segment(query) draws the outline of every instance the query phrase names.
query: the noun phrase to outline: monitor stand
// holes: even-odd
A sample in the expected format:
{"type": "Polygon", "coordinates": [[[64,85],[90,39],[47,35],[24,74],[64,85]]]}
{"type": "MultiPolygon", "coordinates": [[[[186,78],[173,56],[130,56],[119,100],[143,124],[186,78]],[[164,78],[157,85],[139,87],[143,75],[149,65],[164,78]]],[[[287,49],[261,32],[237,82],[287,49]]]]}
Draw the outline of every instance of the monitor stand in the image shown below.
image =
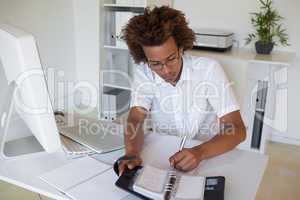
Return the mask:
{"type": "Polygon", "coordinates": [[[37,155],[41,153],[46,153],[41,145],[32,133],[26,124],[18,114],[12,120],[12,114],[15,108],[14,103],[14,98],[16,90],[16,84],[13,80],[9,85],[5,93],[5,98],[1,99],[2,101],[0,105],[0,159],[14,159],[27,156],[37,155]],[[11,139],[7,140],[10,133],[16,132],[18,131],[22,131],[22,136],[25,130],[28,136],[26,137],[11,139]]]}

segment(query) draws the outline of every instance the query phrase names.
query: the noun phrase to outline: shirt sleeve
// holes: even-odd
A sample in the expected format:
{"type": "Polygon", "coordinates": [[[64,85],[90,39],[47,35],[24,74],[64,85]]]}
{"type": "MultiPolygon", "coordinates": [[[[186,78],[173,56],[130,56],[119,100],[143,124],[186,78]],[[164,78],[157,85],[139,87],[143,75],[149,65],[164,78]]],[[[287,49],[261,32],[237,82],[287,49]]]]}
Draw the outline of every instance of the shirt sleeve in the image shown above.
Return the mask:
{"type": "Polygon", "coordinates": [[[137,65],[135,65],[134,68],[133,78],[132,87],[131,97],[130,108],[137,106],[145,108],[148,112],[149,111],[152,105],[152,103],[154,95],[154,83],[146,76],[146,72],[147,71],[143,70],[143,66],[137,65]]]}
{"type": "Polygon", "coordinates": [[[240,109],[239,105],[237,101],[232,88],[232,83],[228,79],[222,67],[218,62],[214,61],[210,71],[208,75],[207,90],[207,97],[208,101],[216,113],[219,118],[229,113],[240,109]]]}

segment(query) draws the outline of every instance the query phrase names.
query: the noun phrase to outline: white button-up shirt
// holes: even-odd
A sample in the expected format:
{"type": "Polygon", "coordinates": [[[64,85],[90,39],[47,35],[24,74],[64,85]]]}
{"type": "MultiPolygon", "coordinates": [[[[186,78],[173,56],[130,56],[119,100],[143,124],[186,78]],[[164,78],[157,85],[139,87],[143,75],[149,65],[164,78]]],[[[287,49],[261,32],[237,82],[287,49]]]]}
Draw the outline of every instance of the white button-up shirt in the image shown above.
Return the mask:
{"type": "Polygon", "coordinates": [[[175,86],[165,81],[158,75],[149,68],[147,64],[136,65],[134,71],[132,90],[131,103],[130,107],[140,106],[150,111],[153,129],[162,132],[166,131],[171,134],[192,134],[192,136],[199,134],[211,134],[218,133],[219,129],[218,118],[234,111],[239,110],[239,106],[237,102],[229,82],[220,64],[214,60],[208,58],[183,55],[183,66],[180,78],[175,86]]]}

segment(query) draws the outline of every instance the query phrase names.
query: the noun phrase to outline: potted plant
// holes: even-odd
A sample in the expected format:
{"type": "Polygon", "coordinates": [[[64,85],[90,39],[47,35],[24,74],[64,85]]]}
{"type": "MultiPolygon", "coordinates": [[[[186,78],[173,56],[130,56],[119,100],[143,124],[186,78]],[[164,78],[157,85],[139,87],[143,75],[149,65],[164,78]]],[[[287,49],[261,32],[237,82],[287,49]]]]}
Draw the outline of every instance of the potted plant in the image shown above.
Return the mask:
{"type": "Polygon", "coordinates": [[[259,54],[270,54],[273,48],[273,46],[279,43],[283,46],[288,46],[288,36],[286,33],[286,29],[282,28],[282,24],[280,23],[283,18],[284,17],[280,16],[277,10],[273,8],[273,4],[272,0],[259,0],[260,4],[261,4],[260,11],[258,12],[251,13],[252,17],[251,20],[251,24],[255,27],[255,32],[248,35],[246,39],[246,44],[249,44],[251,41],[256,40],[255,44],[256,52],[259,54]]]}

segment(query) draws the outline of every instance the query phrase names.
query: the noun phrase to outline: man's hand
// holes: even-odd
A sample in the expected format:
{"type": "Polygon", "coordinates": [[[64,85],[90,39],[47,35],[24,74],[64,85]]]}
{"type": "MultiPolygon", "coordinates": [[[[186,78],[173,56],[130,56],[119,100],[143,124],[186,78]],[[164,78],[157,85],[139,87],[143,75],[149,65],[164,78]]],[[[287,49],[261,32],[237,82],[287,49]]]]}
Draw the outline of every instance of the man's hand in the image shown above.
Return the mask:
{"type": "Polygon", "coordinates": [[[137,158],[130,160],[122,160],[119,165],[119,175],[120,177],[123,173],[126,167],[131,170],[132,169],[137,166],[141,166],[142,162],[142,159],[138,157],[139,158],[137,158]]]}
{"type": "Polygon", "coordinates": [[[129,115],[127,121],[127,125],[124,136],[125,138],[125,148],[126,156],[124,157],[129,157],[129,160],[125,159],[119,162],[119,175],[123,175],[122,174],[126,168],[131,169],[142,164],[142,160],[139,156],[139,154],[142,150],[144,139],[144,134],[143,127],[144,121],[147,115],[147,110],[142,107],[135,106],[137,107],[132,107],[129,112],[129,115]]]}
{"type": "Polygon", "coordinates": [[[170,165],[179,170],[184,171],[188,171],[192,170],[197,167],[201,160],[201,156],[197,150],[198,149],[190,148],[184,148],[183,150],[176,153],[172,156],[169,159],[170,165]]]}

